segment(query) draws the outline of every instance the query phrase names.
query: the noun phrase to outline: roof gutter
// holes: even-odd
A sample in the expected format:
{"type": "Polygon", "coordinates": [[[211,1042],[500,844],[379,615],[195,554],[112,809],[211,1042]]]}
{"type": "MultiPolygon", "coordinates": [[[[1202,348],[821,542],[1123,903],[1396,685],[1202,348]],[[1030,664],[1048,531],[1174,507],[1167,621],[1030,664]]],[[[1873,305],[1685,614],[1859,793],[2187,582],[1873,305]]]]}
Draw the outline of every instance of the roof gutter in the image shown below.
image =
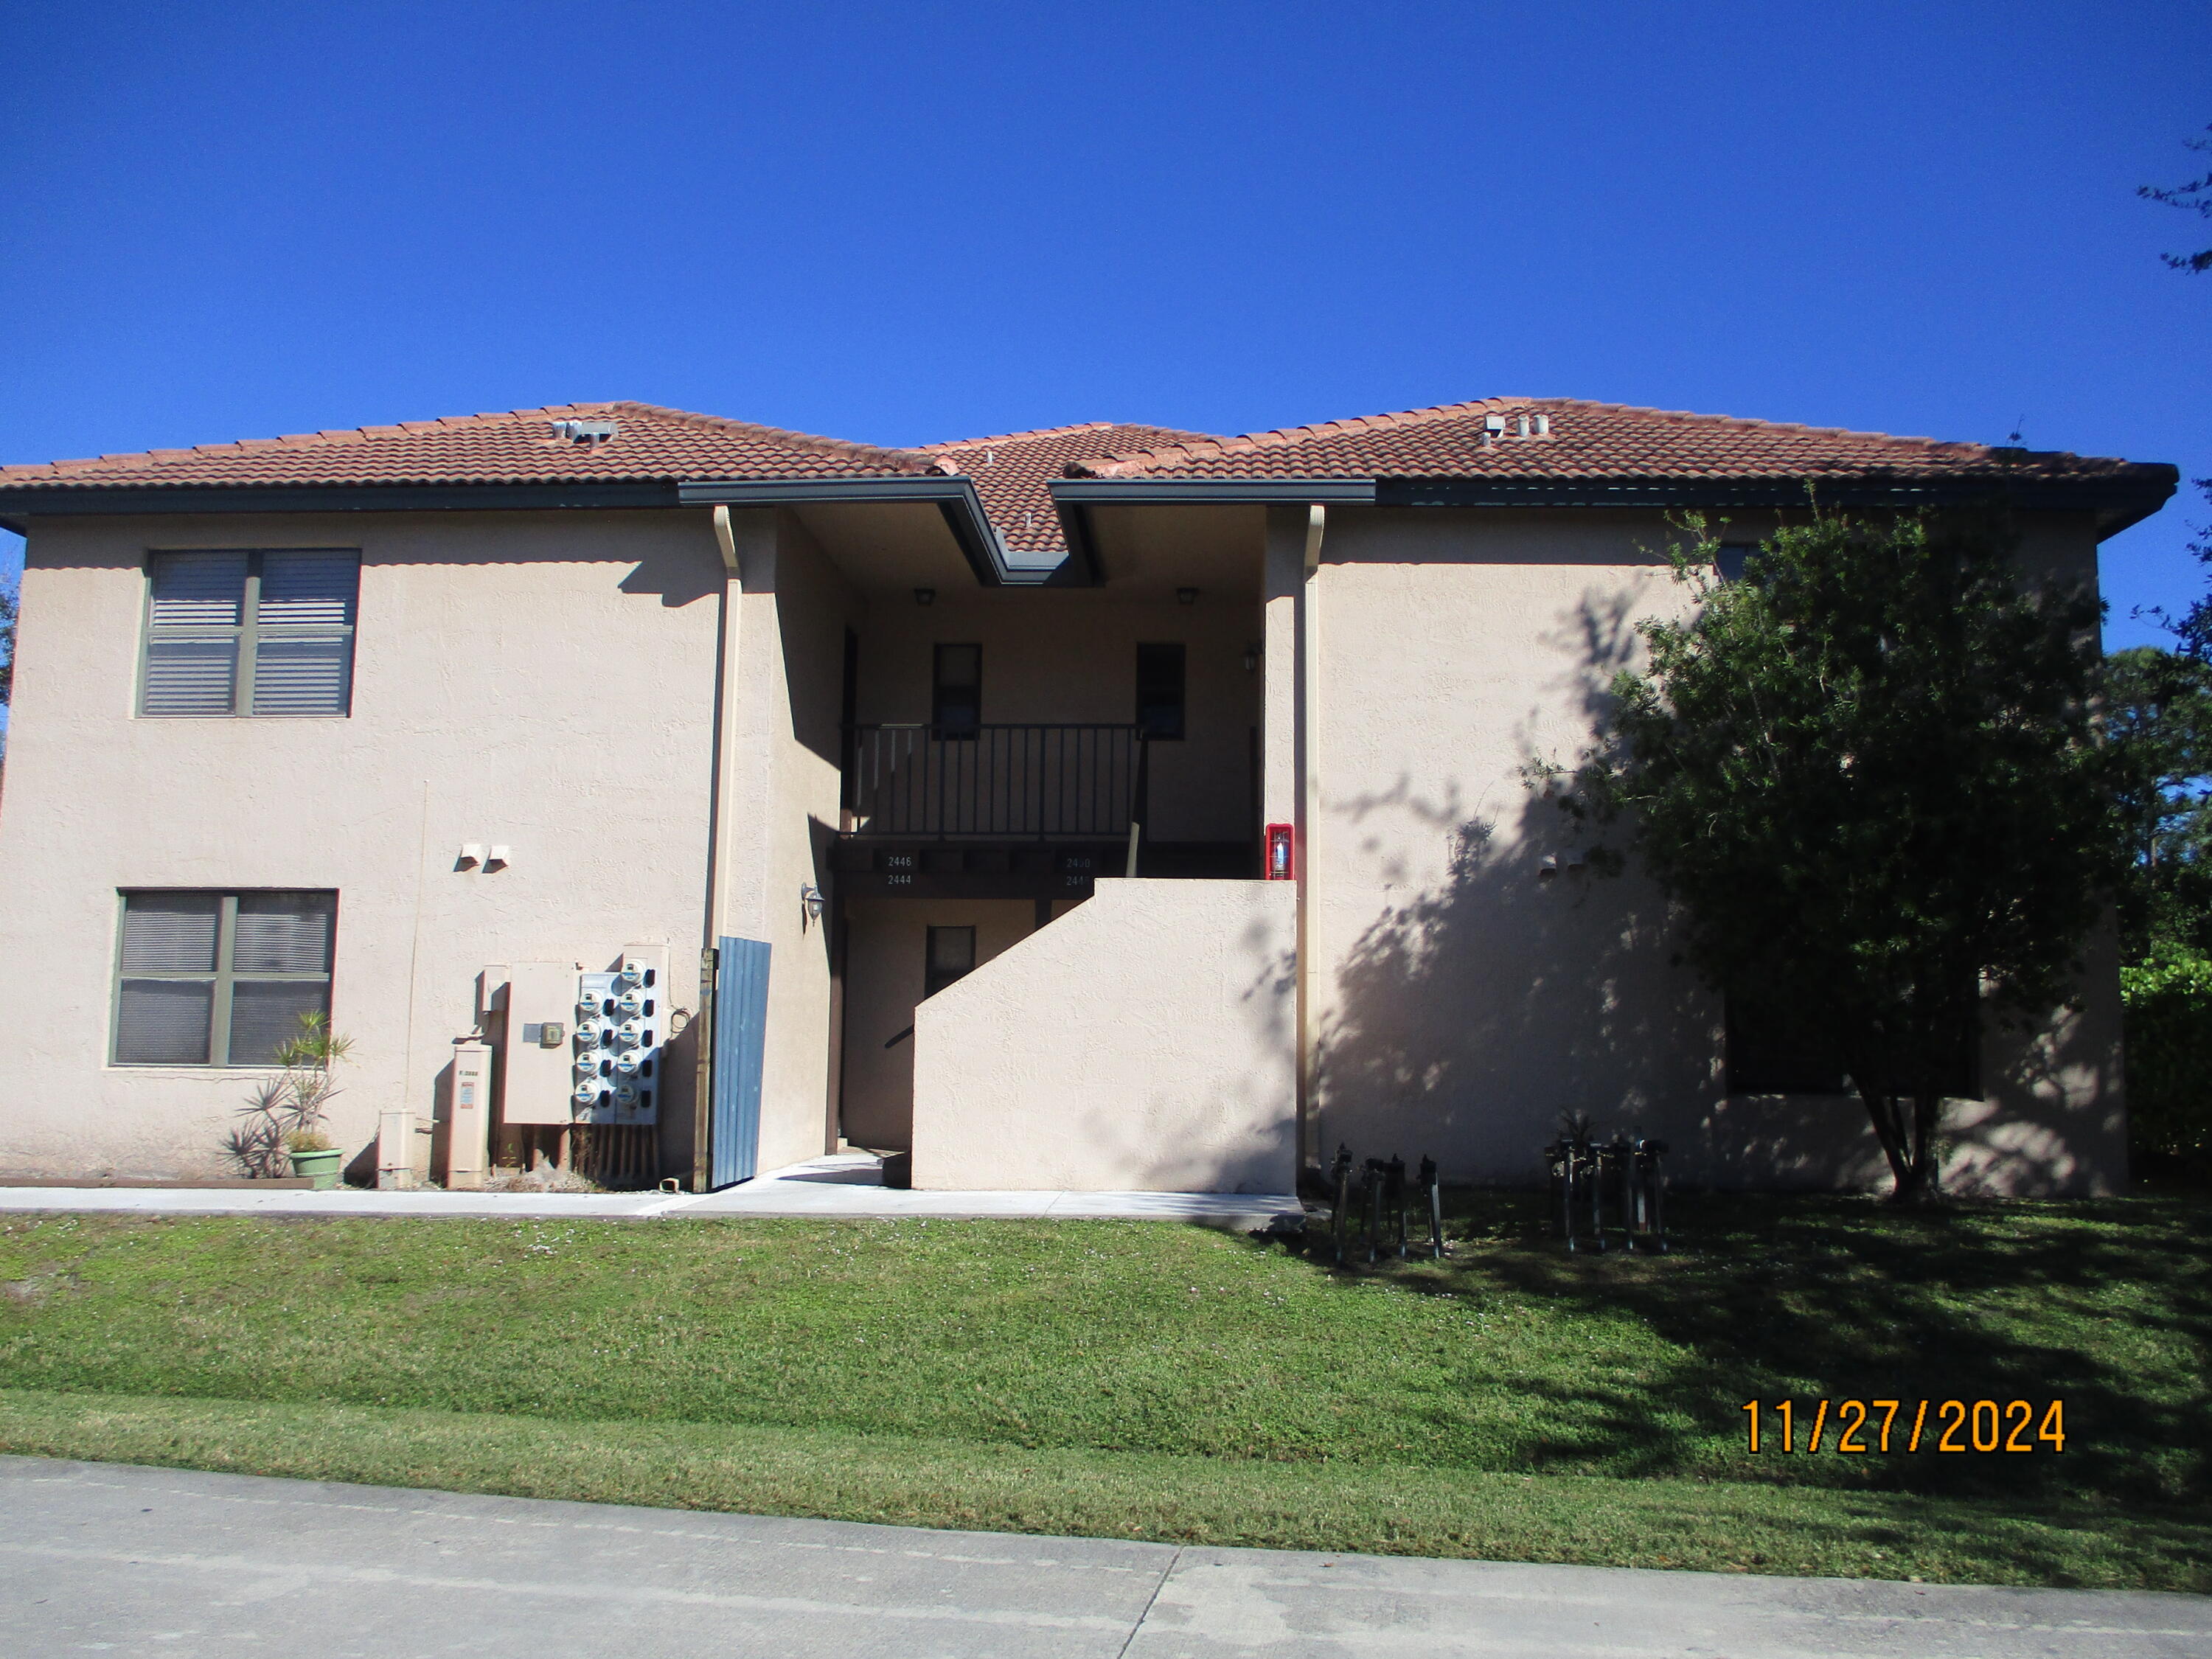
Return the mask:
{"type": "Polygon", "coordinates": [[[980,583],[986,586],[1036,585],[1045,580],[1050,570],[1012,564],[995,529],[991,526],[972,481],[963,475],[931,474],[877,478],[799,480],[736,480],[684,483],[676,487],[682,505],[775,506],[815,503],[931,503],[936,505],[980,583]]]}
{"type": "Polygon", "coordinates": [[[1376,480],[1355,478],[1276,479],[1077,479],[1054,480],[1048,486],[1067,544],[1095,586],[1104,579],[1091,509],[1097,505],[1291,505],[1294,506],[1372,505],[1376,500],[1376,480]]]}
{"type": "Polygon", "coordinates": [[[666,508],[701,506],[769,507],[818,502],[912,502],[935,504],[980,583],[988,586],[1039,584],[1051,570],[1014,564],[988,518],[971,481],[963,477],[933,474],[863,478],[566,483],[221,487],[181,486],[0,486],[0,526],[25,535],[29,517],[262,513],[313,514],[354,512],[497,511],[666,508]]]}
{"type": "Polygon", "coordinates": [[[2022,511],[2081,512],[2094,514],[2101,539],[2159,512],[2178,488],[2179,470],[2163,464],[2141,464],[2134,476],[2114,478],[2033,478],[1990,474],[1918,478],[1881,474],[1826,478],[1723,478],[1623,477],[1581,479],[1381,477],[1376,481],[1376,504],[1413,507],[1663,508],[1737,507],[1786,509],[1810,506],[1903,509],[1962,506],[1996,500],[2022,511]]]}
{"type": "Polygon", "coordinates": [[[1049,485],[1072,546],[1090,545],[1089,510],[1097,505],[1243,504],[1496,507],[1599,507],[1603,508],[1802,507],[1816,500],[1824,506],[1904,508],[1965,505],[1996,497],[2018,510],[2094,514],[2101,539],[2159,512],[2176,491],[2179,471],[2166,464],[2139,464],[2125,477],[2011,477],[2000,473],[1934,478],[1882,474],[1834,477],[1680,478],[1628,476],[1571,479],[1520,477],[1449,478],[1410,477],[1269,479],[1188,478],[1068,479],[1049,485]]]}

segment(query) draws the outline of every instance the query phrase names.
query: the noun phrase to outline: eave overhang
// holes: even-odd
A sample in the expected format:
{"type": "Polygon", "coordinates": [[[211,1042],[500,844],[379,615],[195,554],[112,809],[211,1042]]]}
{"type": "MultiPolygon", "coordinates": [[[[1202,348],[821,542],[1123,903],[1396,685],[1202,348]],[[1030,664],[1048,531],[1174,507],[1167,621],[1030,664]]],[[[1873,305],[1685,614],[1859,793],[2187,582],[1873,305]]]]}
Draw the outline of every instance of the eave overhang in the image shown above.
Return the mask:
{"type": "Polygon", "coordinates": [[[1452,478],[1410,477],[1273,479],[1182,478],[1075,479],[1054,482],[1050,488],[1073,547],[1089,547],[1088,510],[1097,505],[1255,504],[1480,507],[1566,507],[1644,509],[1866,507],[1906,509],[1996,501],[2019,511],[2085,513],[2093,515],[2102,539],[2160,511],[2179,487],[2179,470],[2166,464],[2140,464],[2121,477],[2063,478],[2010,477],[1996,472],[1960,477],[1723,477],[1452,478]]]}
{"type": "Polygon", "coordinates": [[[75,487],[28,486],[0,489],[0,526],[23,535],[30,517],[275,513],[664,509],[719,505],[768,507],[839,502],[909,502],[935,505],[980,582],[987,586],[1042,584],[1060,568],[1013,560],[990,524],[971,481],[962,476],[919,476],[872,478],[674,481],[409,485],[75,487]]]}

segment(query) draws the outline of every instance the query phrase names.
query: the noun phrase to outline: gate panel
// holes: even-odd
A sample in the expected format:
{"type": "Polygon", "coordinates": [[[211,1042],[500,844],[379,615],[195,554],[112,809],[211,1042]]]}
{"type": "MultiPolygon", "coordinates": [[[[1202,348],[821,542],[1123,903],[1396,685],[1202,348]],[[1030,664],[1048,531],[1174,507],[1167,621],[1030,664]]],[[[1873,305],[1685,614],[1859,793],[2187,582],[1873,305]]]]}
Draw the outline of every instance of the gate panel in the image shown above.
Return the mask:
{"type": "Polygon", "coordinates": [[[713,1099],[709,1135],[711,1187],[717,1189],[754,1178],[757,1167],[770,947],[767,942],[726,937],[720,939],[714,1029],[713,1099]]]}

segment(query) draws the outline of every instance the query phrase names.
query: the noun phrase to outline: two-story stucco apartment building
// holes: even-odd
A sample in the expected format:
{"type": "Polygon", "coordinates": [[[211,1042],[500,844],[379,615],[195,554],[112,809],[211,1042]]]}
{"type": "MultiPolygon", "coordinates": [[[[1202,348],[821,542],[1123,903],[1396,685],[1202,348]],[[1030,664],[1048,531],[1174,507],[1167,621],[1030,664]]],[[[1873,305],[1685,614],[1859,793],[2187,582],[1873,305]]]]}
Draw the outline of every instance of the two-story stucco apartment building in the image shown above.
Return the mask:
{"type": "MultiPolygon", "coordinates": [[[[1572,759],[1638,619],[1685,603],[1662,556],[1672,512],[1711,509],[1749,543],[1808,499],[1876,509],[2002,494],[2020,513],[2027,558],[2054,577],[2094,580],[2099,543],[2170,495],[2172,468],[1562,400],[1500,398],[1233,438],[1107,423],[902,449],[876,448],[630,403],[590,404],[0,470],[0,520],[28,537],[14,716],[0,815],[0,965],[16,1016],[0,1054],[0,1174],[213,1174],[248,1086],[301,1012],[325,1010],[355,1044],[332,1121],[360,1178],[404,1165],[466,1180],[483,1159],[567,1155],[609,1179],[725,1182],[848,1146],[909,1152],[916,1186],[1276,1191],[1334,1150],[1437,1156],[1451,1179],[1527,1181],[1564,1110],[1664,1136],[1683,1179],[1723,1184],[1869,1183],[1882,1163],[1852,1100],[1729,1064],[1723,1008],[1671,956],[1666,908],[1642,879],[1595,880],[1525,778],[1531,758],[1572,759]]],[[[2015,1193],[2103,1191],[2124,1174],[2116,971],[2106,950],[2074,1009],[2033,1037],[1985,1036],[1980,1099],[1956,1104],[1953,1182],[2015,1193]]]]}

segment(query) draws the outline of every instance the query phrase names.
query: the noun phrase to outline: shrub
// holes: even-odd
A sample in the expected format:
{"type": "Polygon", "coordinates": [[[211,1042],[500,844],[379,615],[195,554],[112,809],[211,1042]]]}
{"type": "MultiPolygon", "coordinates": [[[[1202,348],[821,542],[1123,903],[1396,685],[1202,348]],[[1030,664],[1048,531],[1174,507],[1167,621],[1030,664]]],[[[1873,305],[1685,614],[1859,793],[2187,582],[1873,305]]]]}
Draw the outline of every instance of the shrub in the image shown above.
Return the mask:
{"type": "Polygon", "coordinates": [[[2123,968],[2121,976],[2124,1005],[2128,1096],[2133,1147],[2139,1155],[2201,1164],[2212,1156],[2212,958],[2168,945],[2139,964],[2123,968]]]}

